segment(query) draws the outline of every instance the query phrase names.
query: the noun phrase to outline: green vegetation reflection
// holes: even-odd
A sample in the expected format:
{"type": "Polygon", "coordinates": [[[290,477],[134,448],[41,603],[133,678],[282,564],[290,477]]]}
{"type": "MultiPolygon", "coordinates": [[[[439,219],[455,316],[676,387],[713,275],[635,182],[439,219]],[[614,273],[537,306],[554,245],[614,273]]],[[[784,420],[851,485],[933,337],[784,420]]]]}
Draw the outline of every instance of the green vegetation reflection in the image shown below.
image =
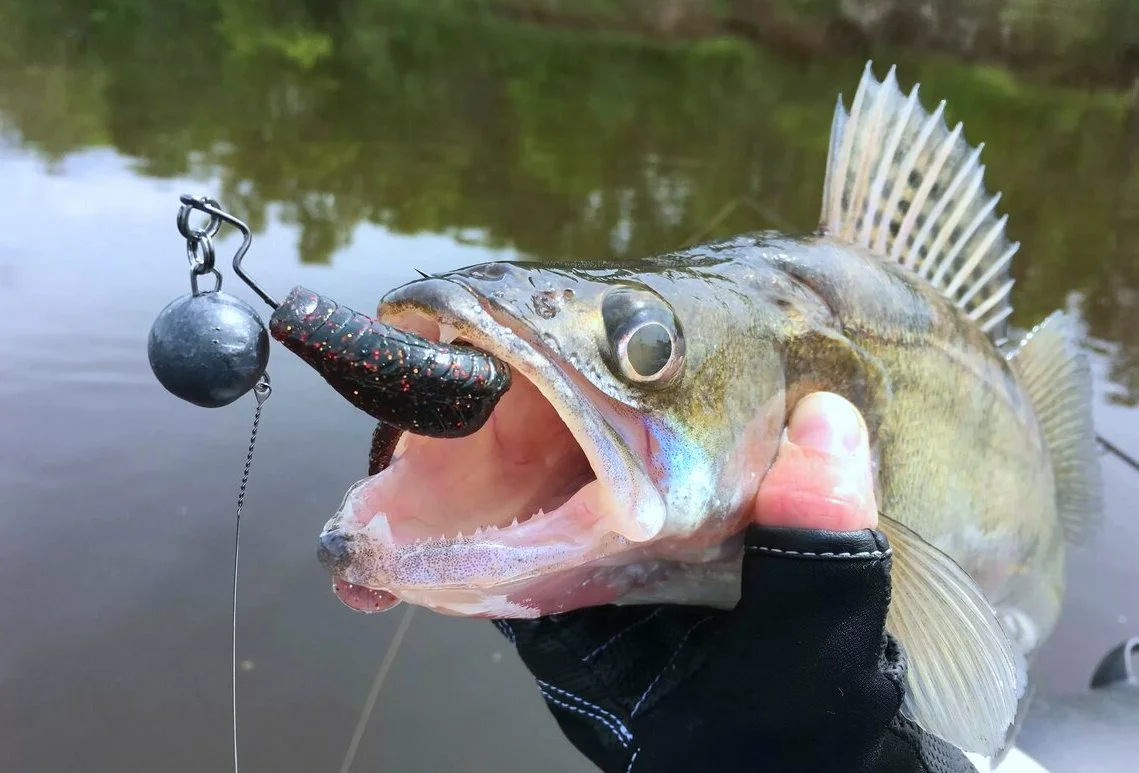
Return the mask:
{"type": "MultiPolygon", "coordinates": [[[[405,233],[442,232],[543,258],[631,256],[668,250],[704,238],[760,228],[809,229],[815,224],[835,92],[852,95],[863,61],[854,59],[787,60],[740,41],[717,38],[670,44],[594,32],[557,31],[464,16],[440,2],[433,14],[405,11],[400,3],[243,0],[151,3],[138,0],[41,4],[0,0],[0,127],[50,165],[83,149],[107,145],[135,159],[138,174],[161,177],[214,172],[224,181],[220,199],[259,230],[270,208],[300,228],[299,257],[307,263],[331,262],[362,222],[405,233]]],[[[904,86],[920,79],[926,104],[945,97],[950,120],[964,119],[969,140],[985,140],[989,187],[1003,191],[1012,237],[1022,241],[1015,294],[1017,324],[1031,324],[1078,292],[1093,335],[1112,343],[1113,380],[1121,387],[1117,399],[1134,404],[1139,393],[1139,279],[1136,163],[1139,123],[1131,95],[1115,91],[1085,92],[1029,84],[993,67],[964,65],[902,52],[895,56],[904,86]]]]}

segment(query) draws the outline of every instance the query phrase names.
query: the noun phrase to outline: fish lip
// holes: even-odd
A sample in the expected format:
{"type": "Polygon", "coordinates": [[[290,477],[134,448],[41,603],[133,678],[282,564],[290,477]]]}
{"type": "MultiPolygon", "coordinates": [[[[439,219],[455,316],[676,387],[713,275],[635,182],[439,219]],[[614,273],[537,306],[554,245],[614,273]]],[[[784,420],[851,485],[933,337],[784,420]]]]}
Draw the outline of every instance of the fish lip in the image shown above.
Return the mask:
{"type": "MultiPolygon", "coordinates": [[[[465,342],[504,361],[534,384],[560,415],[587,458],[604,493],[602,506],[596,509],[596,522],[584,530],[581,541],[566,542],[564,553],[582,555],[599,548],[605,556],[656,538],[665,527],[664,500],[644,470],[644,457],[628,444],[600,401],[608,398],[599,391],[596,402],[576,380],[583,377],[563,363],[557,353],[537,342],[524,321],[496,310],[491,300],[452,276],[438,276],[411,282],[385,295],[379,303],[378,318],[387,323],[407,311],[425,316],[439,324],[456,328],[465,342]]],[[[339,579],[368,587],[381,587],[376,578],[354,577],[351,559],[343,555],[360,531],[368,531],[368,524],[346,522],[353,494],[373,476],[350,487],[340,508],[323,529],[318,554],[324,567],[339,579]]],[[[384,589],[407,595],[458,587],[487,589],[525,582],[543,574],[582,565],[571,557],[527,572],[505,574],[495,581],[446,580],[442,577],[408,585],[392,576],[384,589]]],[[[520,538],[534,519],[499,530],[499,538],[512,531],[520,538]]],[[[410,547],[422,556],[441,545],[423,543],[423,553],[410,547]]],[[[478,535],[467,535],[458,540],[477,546],[478,535]]]]}

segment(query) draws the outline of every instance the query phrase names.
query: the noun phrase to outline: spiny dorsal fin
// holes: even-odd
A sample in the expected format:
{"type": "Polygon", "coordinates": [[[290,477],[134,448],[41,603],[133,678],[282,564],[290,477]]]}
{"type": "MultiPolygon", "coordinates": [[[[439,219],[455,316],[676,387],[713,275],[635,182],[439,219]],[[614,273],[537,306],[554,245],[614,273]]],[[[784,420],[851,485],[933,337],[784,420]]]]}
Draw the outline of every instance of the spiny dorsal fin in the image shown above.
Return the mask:
{"type": "Polygon", "coordinates": [[[984,143],[972,149],[965,140],[960,123],[950,132],[943,118],[944,100],[931,115],[918,101],[918,85],[905,97],[898,87],[893,66],[882,83],[876,79],[868,62],[848,115],[840,95],[833,120],[823,198],[820,228],[832,237],[871,249],[923,276],[982,327],[998,344],[1006,340],[1012,284],[1010,263],[1020,244],[1009,242],[1004,232],[1006,219],[995,210],[1001,194],[989,195],[984,186],[984,166],[977,163],[984,143]]]}
{"type": "Polygon", "coordinates": [[[1068,542],[1079,544],[1090,535],[1102,517],[1102,484],[1092,416],[1092,376],[1087,358],[1080,345],[1079,330],[1072,317],[1057,310],[1026,335],[1018,348],[1007,356],[1018,375],[1038,417],[1051,459],[1059,518],[1068,542]]]}

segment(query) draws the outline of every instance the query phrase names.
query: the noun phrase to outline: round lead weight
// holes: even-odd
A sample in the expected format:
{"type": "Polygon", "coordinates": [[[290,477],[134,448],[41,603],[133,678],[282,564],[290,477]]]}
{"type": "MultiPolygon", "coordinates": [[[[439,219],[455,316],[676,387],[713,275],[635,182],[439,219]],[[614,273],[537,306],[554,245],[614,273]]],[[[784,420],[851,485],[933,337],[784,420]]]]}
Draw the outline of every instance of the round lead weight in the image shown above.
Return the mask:
{"type": "Polygon", "coordinates": [[[175,396],[201,407],[222,407],[235,401],[253,388],[266,369],[269,353],[269,337],[266,327],[254,309],[244,301],[221,291],[210,291],[178,298],[161,311],[151,329],[148,344],[148,356],[153,373],[162,385],[175,396]]]}

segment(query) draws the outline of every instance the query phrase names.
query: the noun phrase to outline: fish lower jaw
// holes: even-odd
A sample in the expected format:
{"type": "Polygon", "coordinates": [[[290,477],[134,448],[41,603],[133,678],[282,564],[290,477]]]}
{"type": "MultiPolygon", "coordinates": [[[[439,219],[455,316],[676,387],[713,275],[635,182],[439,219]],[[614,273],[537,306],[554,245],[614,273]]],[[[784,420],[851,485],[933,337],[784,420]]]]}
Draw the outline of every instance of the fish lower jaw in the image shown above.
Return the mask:
{"type": "Polygon", "coordinates": [[[531,583],[548,583],[549,578],[630,548],[630,543],[614,533],[603,513],[604,495],[601,482],[595,480],[582,487],[575,495],[554,510],[512,520],[510,524],[478,526],[463,534],[424,536],[406,534],[406,517],[394,520],[386,513],[357,514],[351,491],[341,511],[328,522],[321,536],[320,560],[334,576],[334,587],[341,601],[360,611],[379,611],[405,600],[446,613],[488,617],[508,599],[515,605],[528,598],[526,586],[531,583]],[[462,603],[454,607],[448,600],[462,597],[462,603]],[[487,603],[486,610],[477,608],[480,598],[487,603]]]}

